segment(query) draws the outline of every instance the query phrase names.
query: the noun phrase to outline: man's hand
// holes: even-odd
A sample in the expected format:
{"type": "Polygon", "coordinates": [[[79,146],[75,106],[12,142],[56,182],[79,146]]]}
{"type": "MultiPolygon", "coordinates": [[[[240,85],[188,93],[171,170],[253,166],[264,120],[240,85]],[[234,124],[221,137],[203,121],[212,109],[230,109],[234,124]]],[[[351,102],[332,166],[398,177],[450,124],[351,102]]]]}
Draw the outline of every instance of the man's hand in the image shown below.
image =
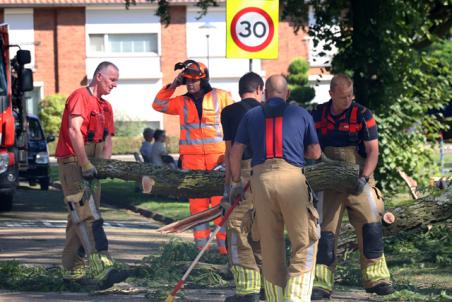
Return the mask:
{"type": "Polygon", "coordinates": [[[174,89],[181,85],[183,85],[183,80],[182,73],[179,73],[178,76],[176,76],[172,83],[171,83],[169,87],[170,89],[174,89]]]}
{"type": "Polygon", "coordinates": [[[241,181],[237,182],[231,182],[229,197],[229,201],[231,205],[232,204],[237,200],[235,199],[240,198],[240,200],[243,200],[244,196],[244,189],[243,185],[241,181]]]}
{"type": "Polygon", "coordinates": [[[368,178],[362,176],[358,178],[356,187],[355,188],[353,193],[351,194],[356,195],[357,195],[361,194],[364,190],[364,189],[368,183],[368,178]]]}
{"type": "Polygon", "coordinates": [[[82,177],[87,180],[91,180],[95,178],[97,175],[97,170],[93,164],[92,166],[92,163],[88,161],[87,163],[81,166],[82,172],[82,177]]]}

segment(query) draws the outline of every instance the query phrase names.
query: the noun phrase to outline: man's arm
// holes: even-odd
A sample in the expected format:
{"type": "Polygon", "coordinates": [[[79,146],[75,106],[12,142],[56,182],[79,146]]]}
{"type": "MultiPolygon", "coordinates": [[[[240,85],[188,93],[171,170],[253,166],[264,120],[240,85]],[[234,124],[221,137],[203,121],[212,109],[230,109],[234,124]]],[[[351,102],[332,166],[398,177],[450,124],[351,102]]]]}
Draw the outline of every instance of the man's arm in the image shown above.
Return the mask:
{"type": "Polygon", "coordinates": [[[319,144],[318,143],[316,144],[310,144],[305,148],[304,157],[308,159],[315,160],[319,159],[321,155],[321,149],[319,144]]]}
{"type": "Polygon", "coordinates": [[[83,121],[83,117],[78,115],[71,115],[69,121],[69,137],[77,157],[80,166],[83,166],[89,163],[89,161],[85,151],[83,134],[81,132],[81,128],[83,121]]]}
{"type": "Polygon", "coordinates": [[[246,145],[239,143],[236,141],[232,147],[230,153],[229,159],[229,163],[231,175],[231,181],[237,183],[241,181],[241,161],[246,145]]]}
{"type": "Polygon", "coordinates": [[[225,186],[229,186],[230,184],[231,177],[230,160],[230,153],[232,145],[232,143],[230,140],[226,140],[225,143],[226,148],[225,149],[224,161],[225,171],[225,186]]]}
{"type": "Polygon", "coordinates": [[[105,141],[102,155],[104,159],[109,159],[111,157],[112,153],[112,137],[109,133],[105,139],[105,141]]]}
{"type": "Polygon", "coordinates": [[[174,80],[171,84],[164,86],[157,94],[153,102],[152,106],[154,110],[164,113],[168,114],[175,115],[179,114],[179,106],[175,103],[180,98],[178,97],[171,98],[175,91],[177,87],[181,85],[182,77],[180,73],[174,80]]]}
{"type": "Polygon", "coordinates": [[[364,141],[365,150],[367,156],[360,176],[369,177],[374,171],[376,167],[378,162],[379,150],[378,139],[368,141],[364,141]]]}

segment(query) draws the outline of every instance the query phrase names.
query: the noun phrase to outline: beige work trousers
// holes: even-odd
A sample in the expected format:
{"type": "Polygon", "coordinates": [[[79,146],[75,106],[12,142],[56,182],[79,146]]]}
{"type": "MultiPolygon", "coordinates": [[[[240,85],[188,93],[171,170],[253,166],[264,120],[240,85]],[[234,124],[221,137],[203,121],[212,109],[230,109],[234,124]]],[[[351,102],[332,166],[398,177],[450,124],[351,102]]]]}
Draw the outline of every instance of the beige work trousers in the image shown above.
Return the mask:
{"type": "Polygon", "coordinates": [[[255,204],[258,230],[260,235],[263,260],[263,275],[265,282],[269,282],[270,286],[266,284],[267,297],[275,295],[274,301],[280,301],[279,287],[286,301],[305,301],[310,298],[312,287],[318,240],[320,236],[317,212],[312,202],[312,197],[308,188],[306,180],[301,168],[290,164],[282,159],[268,159],[262,164],[254,166],[251,178],[251,187],[255,204]],[[286,265],[285,252],[284,228],[286,226],[292,249],[289,266],[286,265]],[[293,293],[302,293],[302,298],[292,299],[293,293]],[[272,287],[276,288],[275,292],[269,292],[267,289],[272,287]],[[294,288],[293,284],[297,284],[297,288],[294,288]]]}
{"type": "MultiPolygon", "coordinates": [[[[77,204],[76,212],[83,223],[82,227],[74,223],[71,214],[69,214],[66,229],[66,240],[62,255],[62,264],[64,269],[71,270],[75,267],[83,265],[83,254],[96,247],[96,236],[99,226],[93,226],[94,221],[101,219],[100,208],[100,202],[101,190],[99,181],[95,180],[91,181],[91,186],[94,190],[93,194],[95,205],[90,207],[87,203],[80,207],[78,203],[84,194],[86,187],[77,158],[73,157],[62,158],[58,158],[59,175],[63,191],[65,203],[71,202],[77,204]],[[88,234],[88,244],[90,247],[85,246],[84,241],[81,237],[88,234]]],[[[86,154],[90,158],[102,158],[103,143],[89,143],[85,145],[86,154]]],[[[103,227],[101,226],[100,232],[103,233],[103,227]]],[[[108,251],[98,251],[105,253],[108,251]]]]}
{"type": "MultiPolygon", "coordinates": [[[[254,217],[255,213],[251,190],[246,190],[245,197],[233,211],[226,224],[229,262],[233,273],[236,285],[236,293],[240,295],[244,295],[252,293],[259,293],[261,288],[260,275],[260,267],[262,264],[262,258],[258,232],[254,217]],[[252,270],[252,272],[247,271],[252,270]]],[[[241,162],[241,180],[244,185],[250,180],[250,175],[251,171],[250,160],[245,160],[241,162]]]]}
{"type": "MultiPolygon", "coordinates": [[[[335,234],[334,251],[333,255],[336,255],[336,248],[344,210],[347,210],[349,220],[354,228],[358,240],[360,255],[360,263],[363,274],[363,284],[365,288],[373,287],[380,282],[384,281],[389,283],[389,272],[383,255],[377,258],[371,259],[366,258],[364,251],[365,238],[363,238],[363,226],[374,223],[380,223],[384,212],[384,205],[381,192],[376,188],[373,176],[369,179],[369,183],[361,194],[357,195],[348,194],[330,190],[325,191],[320,193],[318,207],[320,218],[322,232],[331,232],[335,234]]],[[[355,147],[350,147],[336,148],[328,147],[324,151],[327,156],[332,159],[350,162],[358,164],[362,167],[365,160],[359,156],[355,147]]],[[[327,267],[331,272],[335,272],[336,261],[334,258],[334,262],[327,267]]]]}

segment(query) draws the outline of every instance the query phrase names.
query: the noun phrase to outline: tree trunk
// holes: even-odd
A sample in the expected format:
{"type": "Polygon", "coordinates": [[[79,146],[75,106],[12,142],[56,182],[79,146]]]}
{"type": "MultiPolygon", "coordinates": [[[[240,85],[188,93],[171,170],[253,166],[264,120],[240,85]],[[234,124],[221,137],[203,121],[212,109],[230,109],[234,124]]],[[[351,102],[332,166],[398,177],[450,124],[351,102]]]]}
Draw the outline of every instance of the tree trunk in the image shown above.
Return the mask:
{"type": "MultiPolygon", "coordinates": [[[[219,195],[223,195],[224,185],[224,172],[218,171],[190,171],[174,170],[155,167],[151,164],[135,162],[130,162],[114,160],[94,159],[92,161],[98,172],[98,178],[115,178],[141,182],[142,176],[147,176],[156,182],[152,188],[152,194],[165,196],[199,198],[219,195]]],[[[304,168],[306,176],[314,191],[321,191],[327,189],[333,189],[337,191],[346,192],[351,190],[356,186],[356,182],[359,173],[359,169],[357,165],[323,158],[321,162],[315,164],[304,168]]]]}
{"type": "MultiPolygon", "coordinates": [[[[440,196],[430,195],[413,201],[413,203],[407,206],[402,206],[389,210],[395,215],[396,219],[394,223],[389,225],[384,228],[384,236],[391,236],[396,235],[402,231],[409,231],[421,227],[425,227],[430,224],[437,222],[444,221],[452,217],[452,186],[449,186],[440,196]]],[[[353,227],[349,224],[347,224],[342,227],[339,239],[337,253],[339,257],[342,257],[346,251],[351,251],[357,249],[357,242],[353,227]]]]}

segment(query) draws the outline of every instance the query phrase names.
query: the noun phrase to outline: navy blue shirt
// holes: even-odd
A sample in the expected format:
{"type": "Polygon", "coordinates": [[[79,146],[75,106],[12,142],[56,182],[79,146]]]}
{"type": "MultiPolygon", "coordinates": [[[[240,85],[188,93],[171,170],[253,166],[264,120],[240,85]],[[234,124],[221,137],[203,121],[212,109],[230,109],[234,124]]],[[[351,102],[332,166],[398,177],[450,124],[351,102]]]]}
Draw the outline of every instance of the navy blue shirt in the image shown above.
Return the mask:
{"type": "Polygon", "coordinates": [[[363,142],[378,139],[378,132],[376,122],[370,110],[363,106],[355,102],[353,102],[351,106],[343,112],[337,115],[332,115],[330,111],[332,100],[328,102],[317,106],[312,113],[320,143],[322,149],[330,146],[333,147],[337,147],[356,146],[359,153],[362,157],[366,157],[365,147],[363,142]],[[357,109],[356,124],[357,131],[355,135],[350,134],[350,125],[351,111],[355,106],[357,109]],[[322,124],[324,118],[326,119],[326,123],[322,124]],[[324,133],[322,133],[322,128],[325,127],[324,133]],[[325,111],[325,117],[322,115],[325,111]]]}
{"type": "MultiPolygon", "coordinates": [[[[283,114],[282,141],[283,139],[283,159],[291,164],[299,167],[303,167],[305,163],[304,156],[304,151],[307,146],[311,144],[317,144],[318,140],[313,120],[310,114],[304,109],[296,105],[288,105],[283,114]]],[[[248,111],[243,118],[237,131],[234,141],[246,145],[250,145],[253,152],[251,164],[253,166],[263,163],[266,159],[266,143],[265,114],[262,106],[258,106],[248,111]]],[[[278,98],[267,99],[268,106],[276,106],[281,104],[285,101],[278,98]]]]}

